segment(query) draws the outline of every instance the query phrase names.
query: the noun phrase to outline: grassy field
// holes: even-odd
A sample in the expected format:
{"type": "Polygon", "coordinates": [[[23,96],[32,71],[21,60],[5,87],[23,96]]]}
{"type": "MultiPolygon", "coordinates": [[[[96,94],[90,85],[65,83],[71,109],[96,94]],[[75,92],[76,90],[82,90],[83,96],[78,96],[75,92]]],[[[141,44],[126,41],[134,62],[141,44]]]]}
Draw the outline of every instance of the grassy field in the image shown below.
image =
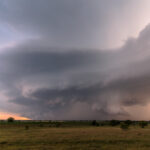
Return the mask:
{"type": "Polygon", "coordinates": [[[34,126],[30,126],[28,130],[24,125],[12,125],[6,124],[8,125],[1,125],[0,128],[0,150],[150,150],[150,127],[147,127],[143,129],[137,126],[135,127],[130,127],[130,129],[125,131],[121,129],[120,129],[119,125],[118,127],[94,127],[90,126],[72,127],[62,127],[34,126]]]}

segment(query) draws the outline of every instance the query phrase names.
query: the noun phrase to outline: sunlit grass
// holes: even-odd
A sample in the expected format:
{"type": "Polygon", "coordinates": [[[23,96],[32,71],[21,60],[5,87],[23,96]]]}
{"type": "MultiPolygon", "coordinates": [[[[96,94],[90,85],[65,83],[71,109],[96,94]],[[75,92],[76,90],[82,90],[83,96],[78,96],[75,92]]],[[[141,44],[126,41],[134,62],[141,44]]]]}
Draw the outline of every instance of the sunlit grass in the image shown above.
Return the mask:
{"type": "Polygon", "coordinates": [[[77,149],[84,150],[149,150],[150,148],[150,128],[146,126],[145,130],[138,127],[131,127],[129,130],[125,131],[122,130],[118,127],[71,127],[65,128],[61,127],[57,128],[51,127],[39,127],[35,128],[34,126],[30,126],[28,130],[26,130],[24,126],[16,127],[14,126],[9,128],[9,124],[8,126],[1,126],[0,131],[0,150],[56,150],[79,150],[77,149]]]}

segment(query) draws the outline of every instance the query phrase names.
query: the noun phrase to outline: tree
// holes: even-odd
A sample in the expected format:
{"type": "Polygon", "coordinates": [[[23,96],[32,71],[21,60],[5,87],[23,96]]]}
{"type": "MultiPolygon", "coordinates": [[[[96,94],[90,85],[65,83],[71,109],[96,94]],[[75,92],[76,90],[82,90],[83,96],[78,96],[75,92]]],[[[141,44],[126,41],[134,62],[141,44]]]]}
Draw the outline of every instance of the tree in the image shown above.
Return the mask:
{"type": "Polygon", "coordinates": [[[99,123],[95,120],[92,121],[92,126],[99,126],[99,123]]]}
{"type": "Polygon", "coordinates": [[[140,123],[139,121],[139,126],[142,128],[146,127],[148,124],[149,123],[145,121],[141,121],[140,123]]]}
{"type": "Polygon", "coordinates": [[[120,127],[121,129],[126,130],[129,128],[129,125],[124,122],[121,122],[120,127]]]}
{"type": "Polygon", "coordinates": [[[129,125],[133,124],[132,123],[132,121],[130,120],[126,120],[125,123],[129,125]]]}
{"type": "Polygon", "coordinates": [[[16,120],[12,117],[10,117],[6,120],[9,122],[10,122],[10,123],[15,121],[16,120]]]}
{"type": "Polygon", "coordinates": [[[116,120],[111,120],[110,123],[111,126],[116,126],[120,124],[120,121],[116,120]]]}

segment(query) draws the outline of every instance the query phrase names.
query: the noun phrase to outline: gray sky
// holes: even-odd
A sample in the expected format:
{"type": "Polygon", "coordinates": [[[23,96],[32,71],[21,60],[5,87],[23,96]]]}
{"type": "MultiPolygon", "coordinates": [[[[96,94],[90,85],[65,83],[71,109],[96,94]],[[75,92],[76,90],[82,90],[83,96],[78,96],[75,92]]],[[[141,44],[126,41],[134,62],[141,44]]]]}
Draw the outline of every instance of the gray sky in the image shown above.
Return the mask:
{"type": "Polygon", "coordinates": [[[150,71],[149,67],[150,61],[150,24],[150,0],[60,0],[0,0],[0,104],[0,112],[13,113],[33,119],[149,119],[150,113],[149,109],[150,105],[149,95],[150,85],[150,71]]]}

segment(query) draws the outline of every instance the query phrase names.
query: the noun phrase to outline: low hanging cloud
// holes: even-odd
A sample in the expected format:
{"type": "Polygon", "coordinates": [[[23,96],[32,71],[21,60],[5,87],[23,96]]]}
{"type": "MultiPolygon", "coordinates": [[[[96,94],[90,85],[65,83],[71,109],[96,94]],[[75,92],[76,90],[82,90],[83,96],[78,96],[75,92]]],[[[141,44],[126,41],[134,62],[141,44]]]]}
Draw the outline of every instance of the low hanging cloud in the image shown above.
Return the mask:
{"type": "Polygon", "coordinates": [[[39,41],[31,42],[27,42],[24,44],[20,44],[8,49],[0,54],[0,87],[2,96],[0,109],[10,111],[34,119],[105,119],[120,118],[125,119],[127,118],[134,119],[130,112],[128,112],[126,108],[137,106],[145,106],[149,103],[150,77],[150,70],[149,66],[150,62],[150,55],[149,51],[150,47],[149,41],[150,37],[150,26],[148,25],[139,35],[139,37],[134,39],[129,39],[123,47],[114,51],[103,51],[68,49],[52,48],[43,44],[39,45],[39,41]]]}

